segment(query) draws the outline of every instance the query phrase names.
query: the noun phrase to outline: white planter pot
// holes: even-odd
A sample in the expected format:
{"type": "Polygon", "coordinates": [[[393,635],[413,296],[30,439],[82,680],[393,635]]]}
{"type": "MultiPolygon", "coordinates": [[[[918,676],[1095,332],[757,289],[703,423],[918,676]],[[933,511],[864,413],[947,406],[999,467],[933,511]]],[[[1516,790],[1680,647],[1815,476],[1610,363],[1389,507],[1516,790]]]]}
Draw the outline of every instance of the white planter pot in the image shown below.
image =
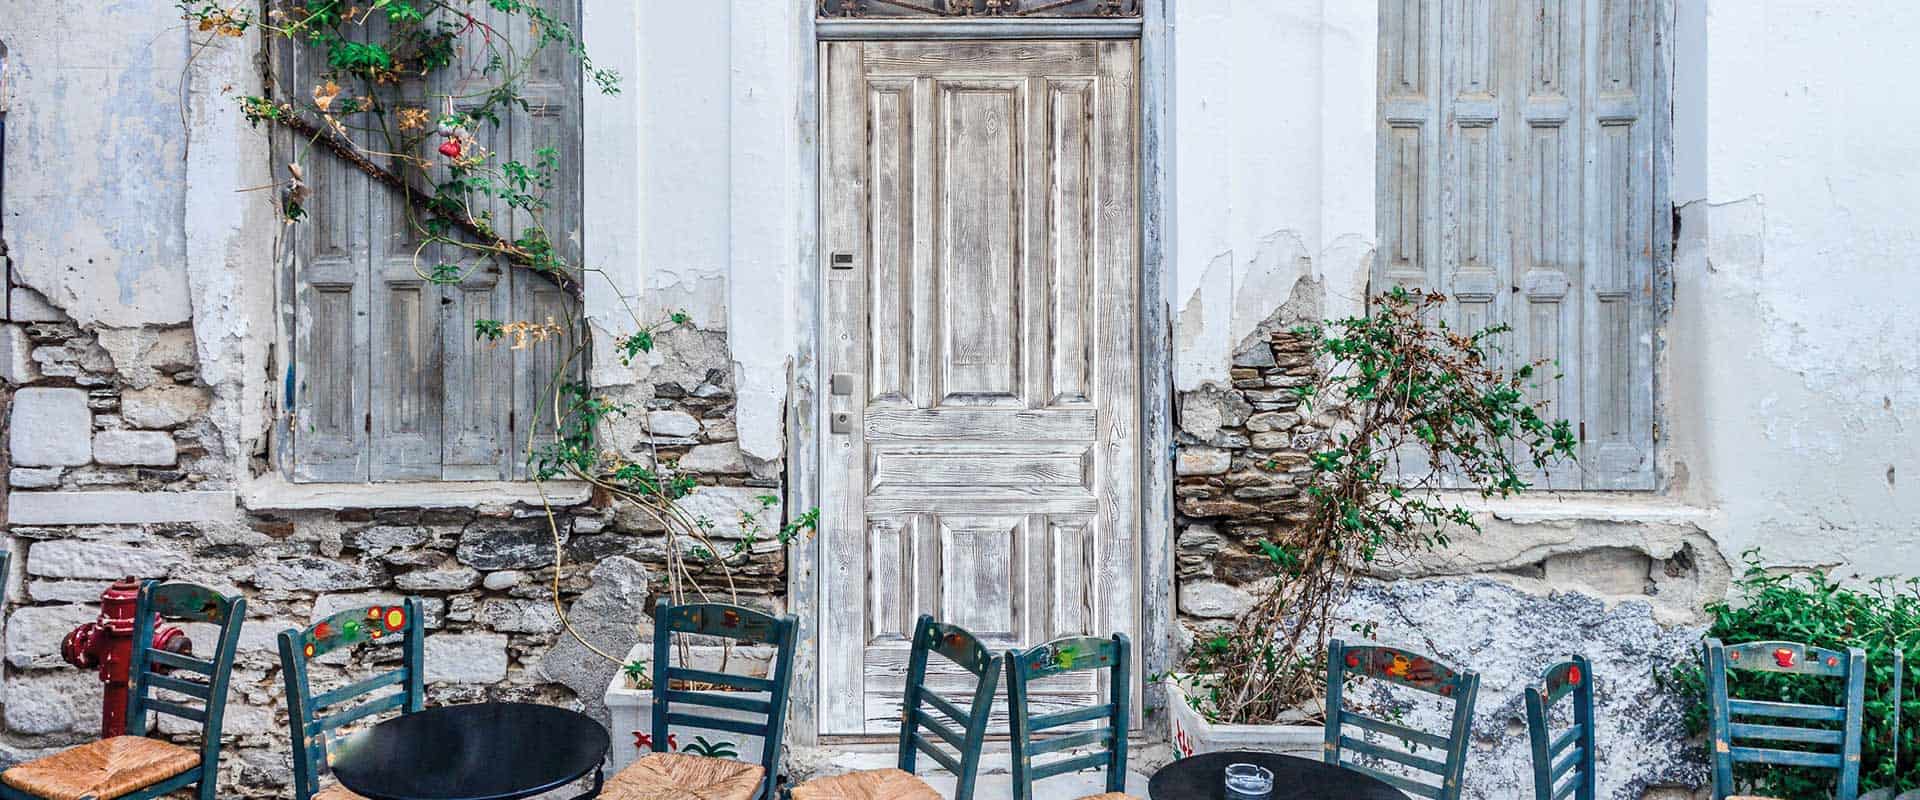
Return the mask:
{"type": "MultiPolygon", "coordinates": [[[[609,775],[616,773],[645,753],[652,752],[651,737],[653,697],[652,689],[631,688],[624,673],[616,673],[604,696],[604,702],[610,712],[612,743],[609,753],[609,775]]],[[[672,729],[669,747],[672,751],[718,756],[754,763],[763,761],[765,743],[762,737],[694,727],[677,726],[672,729]]],[[[686,712],[718,718],[758,723],[764,721],[763,715],[733,710],[675,705],[686,712]]],[[[651,643],[641,642],[628,656],[629,662],[637,658],[651,658],[651,643]]],[[[738,692],[740,697],[770,701],[769,692],[738,692]]]]}
{"type": "Polygon", "coordinates": [[[1324,743],[1324,727],[1316,725],[1258,725],[1218,724],[1210,722],[1193,709],[1184,690],[1174,677],[1162,680],[1167,692],[1171,742],[1177,756],[1185,757],[1201,753],[1240,750],[1278,753],[1320,759],[1324,743]]]}

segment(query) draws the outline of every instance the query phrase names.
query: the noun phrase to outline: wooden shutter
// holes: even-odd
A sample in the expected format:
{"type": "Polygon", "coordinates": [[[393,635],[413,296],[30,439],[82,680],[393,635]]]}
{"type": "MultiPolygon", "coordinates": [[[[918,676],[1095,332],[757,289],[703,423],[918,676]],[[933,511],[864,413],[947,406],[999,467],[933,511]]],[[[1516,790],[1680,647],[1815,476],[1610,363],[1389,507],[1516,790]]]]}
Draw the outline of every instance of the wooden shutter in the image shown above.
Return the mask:
{"type": "MultiPolygon", "coordinates": [[[[572,342],[550,342],[519,351],[475,340],[473,322],[483,319],[567,323],[572,299],[551,283],[502,263],[481,265],[457,285],[437,285],[420,277],[439,262],[459,259],[453,247],[422,245],[403,198],[334,157],[290,136],[279,137],[279,160],[302,163],[313,191],[308,220],[288,228],[291,259],[293,379],[290,387],[292,474],[297,481],[498,480],[525,477],[523,429],[534,405],[548,397],[556,359],[572,342]]],[[[500,126],[480,122],[473,133],[497,161],[535,162],[537,148],[552,146],[564,156],[544,221],[568,262],[577,263],[580,251],[579,115],[580,69],[564,47],[550,45],[520,88],[530,107],[502,109],[500,126]]],[[[423,107],[438,118],[449,94],[468,97],[497,76],[481,73],[486,53],[473,47],[462,53],[467,62],[426,81],[401,82],[382,97],[390,108],[423,107]]],[[[282,91],[304,97],[319,81],[311,50],[274,41],[282,91]]],[[[526,53],[533,45],[525,24],[490,8],[475,8],[475,18],[509,33],[511,52],[526,53]]],[[[497,203],[482,207],[509,238],[520,236],[529,220],[497,203]]],[[[563,19],[577,19],[577,1],[548,4],[563,19]]],[[[431,139],[420,154],[436,165],[442,162],[431,139]]],[[[342,98],[365,89],[343,85],[342,98]]],[[[376,36],[383,22],[368,22],[376,36]]]]}
{"type": "Polygon", "coordinates": [[[1553,488],[1635,489],[1653,487],[1652,342],[1654,264],[1666,260],[1671,237],[1664,206],[1663,122],[1657,117],[1665,75],[1656,52],[1657,0],[1381,0],[1377,282],[1442,290],[1453,298],[1451,324],[1472,329],[1505,322],[1514,332],[1502,345],[1513,359],[1553,361],[1533,391],[1552,416],[1575,422],[1582,440],[1580,465],[1537,477],[1553,488]]]}

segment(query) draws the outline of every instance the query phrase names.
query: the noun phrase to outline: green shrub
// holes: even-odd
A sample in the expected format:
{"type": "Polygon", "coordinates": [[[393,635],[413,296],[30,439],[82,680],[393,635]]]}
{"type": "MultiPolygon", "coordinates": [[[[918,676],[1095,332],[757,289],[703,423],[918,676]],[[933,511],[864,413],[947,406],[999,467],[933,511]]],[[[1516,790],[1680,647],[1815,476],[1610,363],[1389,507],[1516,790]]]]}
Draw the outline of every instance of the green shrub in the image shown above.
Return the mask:
{"type": "MultiPolygon", "coordinates": [[[[1828,649],[1862,648],[1866,651],[1867,667],[1863,761],[1861,776],[1862,790],[1896,785],[1902,790],[1920,788],[1920,578],[1880,578],[1862,586],[1841,584],[1824,572],[1781,574],[1762,568],[1756,551],[1746,552],[1747,571],[1733,583],[1738,604],[1720,603],[1707,607],[1713,620],[1708,635],[1729,643],[1772,640],[1793,641],[1828,649]],[[1905,654],[1900,730],[1894,731],[1894,651],[1905,654]],[[1899,764],[1892,759],[1894,736],[1899,736],[1899,764]]],[[[1784,702],[1840,705],[1841,682],[1828,678],[1743,671],[1729,672],[1730,689],[1735,696],[1784,702]]],[[[1736,781],[1758,794],[1797,798],[1832,797],[1835,784],[1833,771],[1765,765],[1736,765],[1736,781]]],[[[1697,663],[1679,669],[1680,688],[1697,700],[1686,718],[1690,732],[1704,732],[1708,722],[1703,669],[1697,663]]]]}

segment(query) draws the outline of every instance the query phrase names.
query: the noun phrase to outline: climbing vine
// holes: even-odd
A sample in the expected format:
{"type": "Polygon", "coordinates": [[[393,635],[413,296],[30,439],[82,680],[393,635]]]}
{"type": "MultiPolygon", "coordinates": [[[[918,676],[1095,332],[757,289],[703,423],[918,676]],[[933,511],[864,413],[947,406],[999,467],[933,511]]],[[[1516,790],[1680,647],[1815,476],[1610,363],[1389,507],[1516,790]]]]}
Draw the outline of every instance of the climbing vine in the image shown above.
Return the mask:
{"type": "Polygon", "coordinates": [[[1508,497],[1531,488],[1529,477],[1576,456],[1577,443],[1567,420],[1548,421],[1528,395],[1552,364],[1541,362],[1505,366],[1499,344],[1511,331],[1504,326],[1459,333],[1444,322],[1445,296],[1397,288],[1377,297],[1367,315],[1294,330],[1310,343],[1321,373],[1316,382],[1296,388],[1303,413],[1318,415],[1329,435],[1308,457],[1307,521],[1257,543],[1275,578],[1228,630],[1197,642],[1190,655],[1190,698],[1197,711],[1218,722],[1272,724],[1318,699],[1325,681],[1324,652],[1334,631],[1337,610],[1358,577],[1381,564],[1448,545],[1455,532],[1480,530],[1475,512],[1453,498],[1459,490],[1485,498],[1508,497]]]}
{"type": "MultiPolygon", "coordinates": [[[[314,191],[301,164],[306,156],[336,159],[402,199],[406,225],[417,243],[412,261],[420,280],[456,286],[479,270],[505,265],[560,287],[578,302],[587,281],[608,276],[568,255],[548,223],[568,141],[539,143],[525,160],[508,157],[490,144],[509,115],[537,108],[525,90],[541,58],[559,49],[600,93],[618,94],[621,76],[594,64],[573,24],[532,0],[264,0],[248,6],[225,0],[175,0],[185,21],[204,37],[200,48],[257,32],[271,48],[293,48],[302,75],[270,74],[265,93],[235,98],[247,121],[288,132],[300,148],[272,187],[277,211],[288,226],[307,222],[314,191]]],[[[603,440],[608,422],[638,410],[633,404],[596,391],[580,378],[592,348],[576,303],[568,305],[562,319],[477,320],[471,335],[496,346],[555,349],[557,368],[545,378],[538,417],[551,422],[552,442],[536,443],[537,425],[527,425],[526,451],[530,475],[542,490],[554,480],[585,481],[603,498],[633,507],[666,531],[666,590],[675,603],[717,592],[737,602],[733,571],[751,559],[754,544],[768,536],[787,541],[814,528],[813,510],[785,522],[759,518],[778,506],[778,497],[767,494],[735,521],[745,535],[721,546],[714,535],[721,522],[690,513],[681,502],[700,489],[697,480],[660,456],[650,433],[639,452],[622,452],[603,440]],[[719,586],[696,578],[717,571],[719,586]]],[[[633,332],[613,338],[611,348],[626,367],[653,353],[662,333],[693,322],[681,311],[650,320],[624,305],[633,332]]],[[[544,502],[556,552],[552,601],[566,622],[560,590],[561,535],[555,508],[544,502]]],[[[621,659],[582,640],[589,649],[618,663],[621,659]]]]}

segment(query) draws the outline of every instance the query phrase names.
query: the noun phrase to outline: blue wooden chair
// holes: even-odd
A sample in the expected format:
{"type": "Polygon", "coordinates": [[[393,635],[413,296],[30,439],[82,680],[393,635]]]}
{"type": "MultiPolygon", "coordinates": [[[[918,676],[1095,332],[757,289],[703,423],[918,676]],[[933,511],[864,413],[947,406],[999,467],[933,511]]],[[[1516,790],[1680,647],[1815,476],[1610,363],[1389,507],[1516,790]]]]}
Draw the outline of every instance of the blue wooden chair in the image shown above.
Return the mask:
{"type": "Polygon", "coordinates": [[[424,631],[421,604],[417,598],[406,598],[401,604],[373,606],[343,610],[302,630],[287,629],[278,635],[278,646],[289,711],[288,718],[293,756],[294,800],[350,800],[356,796],[336,783],[322,790],[318,783],[328,771],[328,751],[343,726],[397,709],[402,714],[423,710],[425,698],[423,666],[424,631]],[[364,643],[398,643],[401,649],[399,667],[315,696],[311,691],[307,666],[312,659],[337,650],[350,649],[364,643]],[[398,688],[372,700],[367,698],[388,687],[398,688]]]}
{"type": "Polygon", "coordinates": [[[1535,777],[1536,800],[1560,800],[1570,796],[1577,800],[1596,800],[1596,756],[1593,703],[1593,674],[1589,662],[1582,656],[1574,656],[1571,660],[1550,666],[1544,671],[1540,685],[1526,687],[1525,695],[1535,777]],[[1557,735],[1550,725],[1553,708],[1571,696],[1571,725],[1557,735]]]}
{"type": "Polygon", "coordinates": [[[1123,633],[1109,638],[1062,638],[1024,650],[1009,651],[1006,656],[1009,674],[1009,712],[1012,734],[1013,791],[1016,800],[1034,800],[1033,782],[1094,767],[1105,768],[1107,794],[1096,796],[1108,800],[1123,796],[1126,774],[1131,682],[1130,642],[1123,633]],[[1030,682],[1067,672],[1110,669],[1110,702],[1036,716],[1030,714],[1030,682]],[[1087,721],[1105,721],[1102,726],[1034,741],[1034,733],[1087,721]],[[1036,765],[1036,757],[1084,746],[1096,746],[1093,752],[1036,765]]]}
{"type": "Polygon", "coordinates": [[[915,775],[917,755],[922,752],[957,777],[954,800],[972,800],[982,749],[1003,664],[965,629],[936,622],[930,615],[922,615],[916,624],[903,697],[897,769],[870,770],[810,780],[792,790],[792,800],[942,800],[941,795],[915,775]],[[977,677],[970,704],[965,711],[927,687],[928,661],[934,652],[977,677]],[[938,716],[929,712],[928,707],[939,711],[938,716]],[[950,754],[942,745],[954,748],[950,754]]]}
{"type": "Polygon", "coordinates": [[[1850,647],[1845,653],[1792,642],[1766,641],[1727,645],[1714,638],[1705,643],[1710,725],[1710,755],[1713,766],[1713,797],[1717,800],[1735,796],[1733,767],[1737,762],[1837,770],[1836,800],[1858,800],[1866,669],[1864,650],[1850,647]],[[1838,679],[1842,684],[1842,705],[1833,706],[1740,699],[1730,696],[1728,673],[1735,670],[1791,674],[1838,679]],[[1764,743],[1793,743],[1795,749],[1768,747],[1764,743]]]}
{"type": "Polygon", "coordinates": [[[0,774],[0,797],[9,800],[146,800],[193,787],[198,800],[213,800],[217,790],[221,732],[230,676],[245,611],[244,597],[228,597],[197,584],[145,582],[139,590],[133,636],[127,721],[128,734],[99,740],[16,766],[0,774]],[[156,614],[164,618],[219,625],[219,634],[210,661],[150,648],[156,614]],[[148,730],[149,712],[178,717],[201,726],[200,747],[191,748],[141,734],[148,730]]]}
{"type": "Polygon", "coordinates": [[[1324,762],[1374,776],[1410,794],[1437,800],[1459,800],[1471,722],[1480,678],[1472,671],[1457,671],[1426,656],[1394,648],[1373,645],[1347,646],[1337,638],[1329,643],[1324,762]],[[1349,675],[1370,678],[1432,694],[1453,701],[1450,731],[1445,737],[1349,710],[1342,704],[1346,681],[1349,675]],[[1438,785],[1386,772],[1356,760],[1356,756],[1403,765],[1415,773],[1434,776],[1438,785]],[[1347,727],[1357,728],[1360,735],[1375,734],[1403,742],[1408,749],[1397,749],[1346,734],[1347,727]],[[1442,761],[1421,754],[1422,747],[1433,748],[1445,755],[1442,761]]]}
{"type": "Polygon", "coordinates": [[[657,604],[654,621],[651,738],[653,752],[645,754],[607,782],[607,795],[688,796],[711,800],[774,800],[781,758],[797,621],[791,616],[776,617],[744,606],[712,603],[674,606],[664,599],[657,604]],[[748,644],[768,644],[776,647],[771,679],[671,665],[673,634],[715,637],[748,644]],[[763,738],[765,745],[759,765],[688,752],[671,752],[673,726],[694,727],[763,738]],[[689,712],[686,706],[744,713],[757,718],[756,722],[689,712]],[[697,684],[748,692],[768,692],[771,699],[763,700],[724,691],[694,690],[697,684]]]}

